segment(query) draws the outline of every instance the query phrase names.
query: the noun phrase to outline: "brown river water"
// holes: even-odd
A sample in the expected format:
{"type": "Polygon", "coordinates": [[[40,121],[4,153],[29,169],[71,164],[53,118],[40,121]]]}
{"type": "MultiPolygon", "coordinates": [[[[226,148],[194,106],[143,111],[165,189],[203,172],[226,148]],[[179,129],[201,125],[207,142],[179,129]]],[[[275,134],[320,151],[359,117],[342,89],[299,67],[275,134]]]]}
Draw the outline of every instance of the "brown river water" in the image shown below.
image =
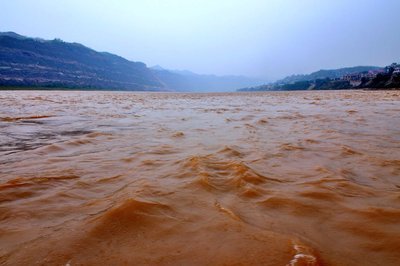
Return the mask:
{"type": "Polygon", "coordinates": [[[297,265],[400,265],[400,91],[282,92],[213,94],[133,93],[127,92],[3,91],[0,95],[0,265],[297,265]]]}

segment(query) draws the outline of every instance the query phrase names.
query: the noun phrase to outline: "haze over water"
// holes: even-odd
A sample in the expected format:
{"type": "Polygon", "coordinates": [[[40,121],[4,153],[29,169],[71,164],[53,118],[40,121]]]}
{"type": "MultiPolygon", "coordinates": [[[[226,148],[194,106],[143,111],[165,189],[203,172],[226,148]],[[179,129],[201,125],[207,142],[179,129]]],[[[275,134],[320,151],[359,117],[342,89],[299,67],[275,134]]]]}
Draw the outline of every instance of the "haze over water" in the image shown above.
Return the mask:
{"type": "Polygon", "coordinates": [[[180,94],[105,92],[63,92],[6,91],[0,97],[0,264],[5,265],[242,265],[400,265],[400,107],[400,93],[396,91],[380,91],[284,92],[220,94],[180,94]]]}
{"type": "Polygon", "coordinates": [[[115,0],[111,1],[99,0],[72,0],[64,1],[42,0],[34,1],[14,0],[0,2],[0,31],[13,31],[23,35],[48,39],[60,38],[68,42],[78,42],[99,51],[111,52],[133,61],[141,61],[150,66],[159,65],[167,69],[185,69],[201,74],[230,75],[245,75],[271,81],[295,74],[306,74],[322,69],[332,69],[362,65],[377,66],[383,67],[400,60],[400,35],[398,29],[400,22],[400,1],[396,0],[256,0],[145,0],[115,0]]]}

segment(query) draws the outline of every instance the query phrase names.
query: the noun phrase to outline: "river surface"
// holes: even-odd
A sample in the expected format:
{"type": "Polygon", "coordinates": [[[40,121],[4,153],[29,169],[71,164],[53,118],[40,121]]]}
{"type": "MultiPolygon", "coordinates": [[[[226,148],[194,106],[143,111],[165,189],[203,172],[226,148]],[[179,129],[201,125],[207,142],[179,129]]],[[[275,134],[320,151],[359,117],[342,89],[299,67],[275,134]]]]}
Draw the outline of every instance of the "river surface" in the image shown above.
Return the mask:
{"type": "Polygon", "coordinates": [[[209,94],[140,93],[122,92],[2,91],[0,95],[0,265],[311,265],[400,265],[400,91],[371,92],[367,91],[285,92],[209,94]]]}

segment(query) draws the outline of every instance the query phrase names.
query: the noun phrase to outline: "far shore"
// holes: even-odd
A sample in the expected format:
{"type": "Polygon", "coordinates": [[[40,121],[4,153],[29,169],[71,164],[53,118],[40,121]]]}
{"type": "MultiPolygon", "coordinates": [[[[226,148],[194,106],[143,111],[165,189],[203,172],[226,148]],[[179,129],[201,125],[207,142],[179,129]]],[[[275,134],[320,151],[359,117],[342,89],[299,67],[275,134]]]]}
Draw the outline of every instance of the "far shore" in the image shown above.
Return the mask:
{"type": "Polygon", "coordinates": [[[237,91],[223,92],[215,91],[211,92],[193,91],[171,91],[159,90],[161,91],[155,90],[132,90],[116,89],[112,88],[108,89],[102,88],[88,88],[76,87],[72,88],[66,87],[8,87],[10,86],[4,87],[0,87],[0,91],[109,91],[132,92],[144,92],[175,93],[236,93],[234,92],[243,93],[248,93],[271,92],[278,92],[309,91],[367,91],[393,91],[400,90],[400,88],[354,88],[338,90],[271,90],[249,91],[237,91]]]}

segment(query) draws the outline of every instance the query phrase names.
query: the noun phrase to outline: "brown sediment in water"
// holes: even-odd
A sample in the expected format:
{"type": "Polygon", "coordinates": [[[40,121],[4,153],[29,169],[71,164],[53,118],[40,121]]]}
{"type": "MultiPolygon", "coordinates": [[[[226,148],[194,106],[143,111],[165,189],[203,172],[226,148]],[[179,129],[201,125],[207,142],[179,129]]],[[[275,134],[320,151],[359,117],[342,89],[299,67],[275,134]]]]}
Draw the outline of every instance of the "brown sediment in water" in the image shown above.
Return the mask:
{"type": "Polygon", "coordinates": [[[0,117],[0,120],[6,122],[13,122],[21,120],[28,120],[37,119],[48,118],[52,116],[44,115],[35,115],[37,116],[33,116],[17,117],[0,117]]]}
{"type": "Polygon", "coordinates": [[[176,94],[101,92],[10,92],[2,92],[0,107],[0,265],[299,265],[400,265],[400,138],[400,92],[355,91],[206,94],[176,94]]]}

